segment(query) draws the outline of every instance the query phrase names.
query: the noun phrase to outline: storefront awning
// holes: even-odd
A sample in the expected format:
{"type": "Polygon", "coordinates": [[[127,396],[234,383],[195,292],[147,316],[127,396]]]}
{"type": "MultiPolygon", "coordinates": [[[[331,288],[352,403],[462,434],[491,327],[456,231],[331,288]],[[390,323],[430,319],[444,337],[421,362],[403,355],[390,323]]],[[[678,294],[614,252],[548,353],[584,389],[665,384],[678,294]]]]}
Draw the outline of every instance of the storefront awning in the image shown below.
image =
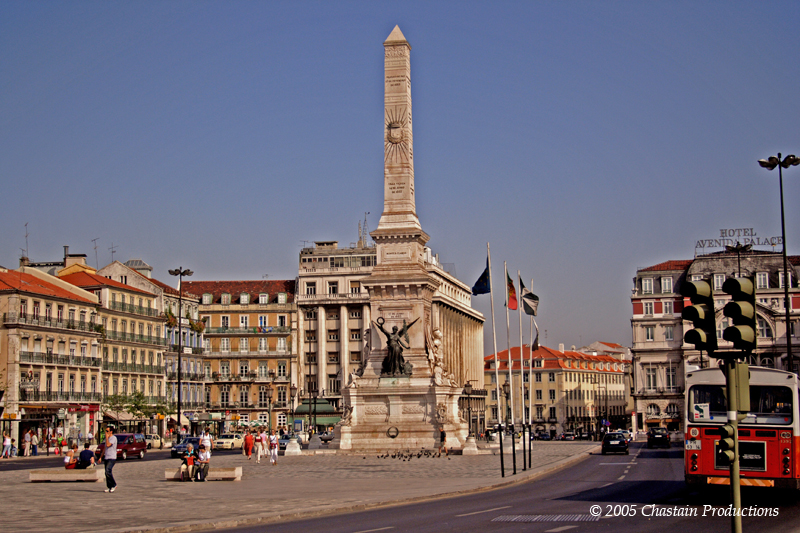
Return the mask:
{"type": "MultiPolygon", "coordinates": [[[[316,418],[317,425],[334,425],[340,421],[342,417],[336,416],[319,416],[319,414],[316,418]]],[[[314,422],[313,414],[310,418],[310,423],[314,422]]]]}

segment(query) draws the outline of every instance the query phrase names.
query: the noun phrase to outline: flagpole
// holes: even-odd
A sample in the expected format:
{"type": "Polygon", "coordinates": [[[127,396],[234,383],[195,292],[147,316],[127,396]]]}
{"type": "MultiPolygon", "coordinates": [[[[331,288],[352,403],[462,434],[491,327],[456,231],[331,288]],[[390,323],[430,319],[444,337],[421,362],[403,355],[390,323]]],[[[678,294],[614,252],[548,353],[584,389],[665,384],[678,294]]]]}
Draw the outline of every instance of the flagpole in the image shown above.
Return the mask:
{"type": "Polygon", "coordinates": [[[494,304],[493,295],[493,286],[491,272],[491,264],[490,243],[487,242],[487,263],[489,271],[489,281],[492,323],[492,332],[494,356],[495,381],[498,410],[498,425],[500,436],[501,468],[501,477],[504,477],[504,464],[502,446],[502,431],[500,423],[501,405],[500,394],[499,375],[498,355],[496,333],[496,325],[494,304]]]}
{"type": "MultiPolygon", "coordinates": [[[[524,381],[523,348],[522,317],[522,301],[521,299],[522,287],[521,283],[517,295],[517,306],[519,321],[520,355],[520,388],[521,394],[520,398],[521,412],[522,434],[523,469],[524,472],[526,470],[525,451],[525,424],[526,420],[525,411],[525,385],[524,381]]],[[[518,269],[518,279],[521,281],[521,273],[518,269]]]]}
{"type": "MultiPolygon", "coordinates": [[[[529,440],[532,435],[532,413],[533,405],[532,401],[533,395],[533,374],[532,370],[533,366],[533,353],[534,347],[533,324],[534,322],[533,315],[530,316],[531,324],[531,328],[529,356],[529,379],[528,383],[529,393],[529,407],[528,418],[529,440]]],[[[531,447],[529,444],[528,451],[528,464],[532,469],[531,454],[531,447]]],[[[531,289],[533,285],[533,279],[531,279],[531,289]]]]}
{"type": "Polygon", "coordinates": [[[505,260],[504,262],[506,289],[506,310],[507,332],[508,366],[509,393],[510,414],[511,436],[513,463],[514,464],[513,473],[516,474],[516,456],[514,448],[515,443],[514,428],[514,395],[512,363],[510,340],[510,318],[509,311],[508,276],[507,263],[505,260]]]}

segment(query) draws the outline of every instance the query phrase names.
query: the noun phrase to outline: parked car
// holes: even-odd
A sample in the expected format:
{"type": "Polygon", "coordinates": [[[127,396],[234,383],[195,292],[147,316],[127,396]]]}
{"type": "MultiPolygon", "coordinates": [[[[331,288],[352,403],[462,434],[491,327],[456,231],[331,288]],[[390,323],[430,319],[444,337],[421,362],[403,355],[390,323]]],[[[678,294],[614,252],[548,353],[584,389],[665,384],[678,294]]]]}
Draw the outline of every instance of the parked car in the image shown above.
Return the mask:
{"type": "Polygon", "coordinates": [[[147,446],[147,449],[153,449],[151,448],[162,449],[163,447],[163,440],[159,435],[155,434],[149,434],[145,436],[147,446]]]}
{"type": "Polygon", "coordinates": [[[670,441],[670,436],[666,428],[651,428],[647,433],[647,447],[650,448],[661,446],[668,448],[671,446],[670,441]]]}
{"type": "Polygon", "coordinates": [[[324,432],[319,435],[320,439],[323,443],[327,443],[331,442],[334,438],[334,433],[329,431],[330,432],[324,432]]]}
{"type": "MultiPolygon", "coordinates": [[[[137,457],[140,459],[144,459],[147,445],[144,435],[139,433],[119,433],[115,435],[117,442],[117,459],[121,459],[125,460],[129,457],[137,457]]],[[[99,459],[104,456],[105,450],[105,440],[102,440],[95,451],[96,458],[99,459]]]]}
{"type": "Polygon", "coordinates": [[[582,432],[580,435],[580,440],[591,440],[591,436],[589,432],[582,432]]]}
{"type": "Polygon", "coordinates": [[[242,449],[244,441],[242,434],[236,433],[231,434],[223,434],[214,440],[214,450],[225,449],[242,449]]]}
{"type": "Polygon", "coordinates": [[[288,443],[293,439],[297,440],[298,444],[302,443],[301,437],[298,435],[291,436],[286,434],[279,437],[279,442],[278,440],[280,450],[285,450],[288,443]]]}
{"type": "Polygon", "coordinates": [[[574,432],[566,432],[563,434],[563,438],[562,440],[574,441],[576,437],[574,432]]]}
{"type": "Polygon", "coordinates": [[[604,455],[608,453],[620,453],[629,454],[628,442],[625,440],[625,436],[621,433],[613,432],[615,433],[608,433],[604,436],[601,447],[601,453],[604,455]]]}
{"type": "Polygon", "coordinates": [[[532,438],[534,438],[537,440],[548,441],[552,440],[552,439],[551,435],[547,432],[541,432],[537,434],[532,434],[532,438]]]}
{"type": "Polygon", "coordinates": [[[192,444],[194,450],[198,450],[199,448],[201,438],[197,437],[184,437],[182,441],[171,448],[171,458],[182,458],[186,453],[188,446],[188,444],[192,444]]]}

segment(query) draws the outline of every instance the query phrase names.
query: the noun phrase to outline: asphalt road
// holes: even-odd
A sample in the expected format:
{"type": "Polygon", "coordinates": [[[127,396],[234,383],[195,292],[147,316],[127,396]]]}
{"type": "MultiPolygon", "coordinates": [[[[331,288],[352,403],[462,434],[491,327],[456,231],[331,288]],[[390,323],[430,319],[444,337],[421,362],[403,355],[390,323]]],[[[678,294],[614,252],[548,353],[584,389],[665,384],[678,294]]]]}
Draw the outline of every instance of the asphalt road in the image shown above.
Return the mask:
{"type": "MultiPolygon", "coordinates": [[[[307,520],[226,530],[213,530],[241,533],[283,531],[315,531],[361,533],[384,531],[444,532],[449,531],[513,532],[522,531],[554,533],[565,532],[625,531],[652,532],[674,531],[682,533],[730,530],[731,518],[717,515],[729,505],[729,487],[697,490],[688,488],[683,481],[683,448],[649,450],[641,443],[632,443],[630,455],[593,455],[578,464],[542,479],[497,490],[415,504],[382,508],[358,513],[338,514],[307,520]],[[664,512],[679,516],[663,516],[664,512]]],[[[771,516],[743,518],[743,531],[800,531],[800,506],[796,492],[743,487],[742,492],[743,507],[755,506],[771,516]]]]}

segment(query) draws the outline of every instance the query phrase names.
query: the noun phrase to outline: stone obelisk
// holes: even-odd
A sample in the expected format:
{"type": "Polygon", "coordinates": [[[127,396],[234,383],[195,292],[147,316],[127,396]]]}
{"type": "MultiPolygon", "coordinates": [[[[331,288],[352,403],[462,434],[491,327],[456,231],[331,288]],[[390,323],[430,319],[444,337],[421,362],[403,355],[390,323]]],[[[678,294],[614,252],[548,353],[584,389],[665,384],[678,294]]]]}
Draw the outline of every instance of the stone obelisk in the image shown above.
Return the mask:
{"type": "Polygon", "coordinates": [[[442,282],[425,268],[425,245],[430,238],[421,228],[415,204],[410,69],[410,44],[396,26],[385,42],[384,207],[377,229],[371,233],[377,247],[377,263],[370,276],[361,281],[370,296],[370,314],[369,349],[361,376],[353,378],[343,392],[344,418],[338,427],[340,448],[353,450],[430,449],[435,447],[441,426],[451,435],[467,431],[459,418],[458,399],[462,389],[449,385],[437,385],[433,378],[432,297],[442,282]],[[386,340],[395,331],[393,350],[401,343],[404,366],[401,372],[387,372],[385,362],[390,352],[386,340]]]}

